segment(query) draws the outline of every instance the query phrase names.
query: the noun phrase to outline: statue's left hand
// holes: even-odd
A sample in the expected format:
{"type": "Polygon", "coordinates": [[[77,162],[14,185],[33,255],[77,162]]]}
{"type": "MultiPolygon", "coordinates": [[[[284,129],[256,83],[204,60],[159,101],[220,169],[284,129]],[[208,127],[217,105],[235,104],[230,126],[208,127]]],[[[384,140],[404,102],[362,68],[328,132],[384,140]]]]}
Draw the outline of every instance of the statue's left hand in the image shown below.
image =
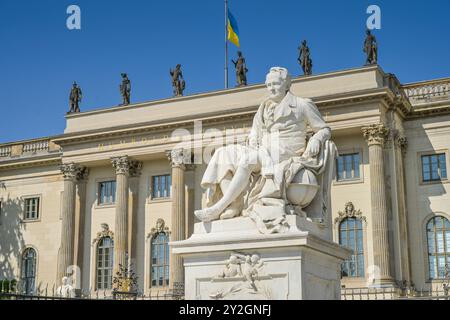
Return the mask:
{"type": "Polygon", "coordinates": [[[309,155],[313,157],[317,156],[320,150],[320,148],[321,142],[317,139],[311,138],[308,143],[305,153],[307,155],[309,155]]]}

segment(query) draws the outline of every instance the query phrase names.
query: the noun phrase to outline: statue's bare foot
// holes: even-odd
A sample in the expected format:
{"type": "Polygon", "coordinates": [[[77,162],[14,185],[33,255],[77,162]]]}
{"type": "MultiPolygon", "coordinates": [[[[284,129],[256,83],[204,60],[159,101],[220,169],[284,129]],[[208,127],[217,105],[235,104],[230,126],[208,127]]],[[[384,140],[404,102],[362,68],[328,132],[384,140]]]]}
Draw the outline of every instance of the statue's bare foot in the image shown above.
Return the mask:
{"type": "Polygon", "coordinates": [[[205,222],[209,222],[214,220],[218,220],[220,216],[221,213],[222,212],[214,208],[214,205],[213,207],[207,208],[200,210],[196,210],[194,213],[194,214],[200,221],[205,222]]]}
{"type": "Polygon", "coordinates": [[[240,214],[240,210],[235,208],[229,207],[220,215],[220,219],[222,220],[229,219],[236,217],[240,214]]]}

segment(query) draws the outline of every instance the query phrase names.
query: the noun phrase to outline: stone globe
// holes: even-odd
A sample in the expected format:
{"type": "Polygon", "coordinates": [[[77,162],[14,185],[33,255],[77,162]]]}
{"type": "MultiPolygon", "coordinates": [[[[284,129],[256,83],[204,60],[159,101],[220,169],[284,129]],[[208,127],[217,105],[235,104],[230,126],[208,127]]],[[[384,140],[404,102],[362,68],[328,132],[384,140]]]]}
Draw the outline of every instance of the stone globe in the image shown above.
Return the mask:
{"type": "Polygon", "coordinates": [[[304,168],[299,170],[292,180],[290,184],[287,189],[287,198],[290,203],[299,207],[304,208],[308,206],[312,202],[316,195],[319,189],[319,186],[315,174],[311,171],[304,168]]]}

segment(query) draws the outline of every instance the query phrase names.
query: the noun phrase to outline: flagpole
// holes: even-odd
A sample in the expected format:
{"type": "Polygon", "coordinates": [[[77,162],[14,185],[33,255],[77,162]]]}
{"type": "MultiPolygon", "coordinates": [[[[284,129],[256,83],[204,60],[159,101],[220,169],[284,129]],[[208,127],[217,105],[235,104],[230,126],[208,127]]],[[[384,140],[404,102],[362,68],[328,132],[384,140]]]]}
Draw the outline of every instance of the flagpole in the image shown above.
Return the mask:
{"type": "Polygon", "coordinates": [[[228,89],[228,0],[225,0],[225,89],[228,89]]]}

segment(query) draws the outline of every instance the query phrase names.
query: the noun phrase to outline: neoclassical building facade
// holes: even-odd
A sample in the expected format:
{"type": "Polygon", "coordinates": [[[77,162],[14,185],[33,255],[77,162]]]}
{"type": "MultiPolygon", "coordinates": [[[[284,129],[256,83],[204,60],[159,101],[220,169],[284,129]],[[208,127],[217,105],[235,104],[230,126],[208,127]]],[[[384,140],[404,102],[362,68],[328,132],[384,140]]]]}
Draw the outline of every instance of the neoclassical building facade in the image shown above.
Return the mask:
{"type": "MultiPolygon", "coordinates": [[[[78,288],[92,292],[111,289],[113,276],[121,266],[131,265],[137,274],[139,291],[164,290],[184,281],[183,262],[179,257],[171,255],[170,242],[187,238],[192,234],[195,221],[193,211],[205,205],[206,197],[200,185],[207,162],[215,147],[228,143],[245,143],[255,113],[265,94],[265,86],[261,84],[238,88],[70,114],[66,115],[66,128],[63,134],[47,138],[0,144],[0,279],[17,279],[25,292],[34,292],[48,285],[58,284],[65,274],[73,274],[78,288]]],[[[441,286],[446,272],[445,265],[450,262],[450,205],[448,175],[450,139],[450,78],[403,85],[393,74],[385,73],[378,65],[294,78],[291,90],[296,95],[313,99],[331,129],[339,154],[336,164],[336,176],[332,184],[333,240],[353,250],[353,257],[342,265],[342,285],[348,288],[364,288],[370,286],[413,286],[426,289],[441,286]]]]}

